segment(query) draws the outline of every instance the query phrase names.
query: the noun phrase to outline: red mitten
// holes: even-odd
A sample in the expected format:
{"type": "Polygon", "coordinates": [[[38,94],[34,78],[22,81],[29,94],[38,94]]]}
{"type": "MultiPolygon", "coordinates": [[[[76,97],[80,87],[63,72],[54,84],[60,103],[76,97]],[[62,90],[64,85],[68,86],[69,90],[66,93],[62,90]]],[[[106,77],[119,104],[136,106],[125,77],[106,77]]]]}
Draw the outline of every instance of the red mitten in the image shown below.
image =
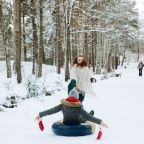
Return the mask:
{"type": "Polygon", "coordinates": [[[39,127],[42,132],[44,130],[44,126],[42,122],[42,120],[40,120],[39,123],[39,127]]]}
{"type": "Polygon", "coordinates": [[[100,140],[102,135],[102,129],[100,127],[100,129],[97,136],[97,140],[100,140]]]}

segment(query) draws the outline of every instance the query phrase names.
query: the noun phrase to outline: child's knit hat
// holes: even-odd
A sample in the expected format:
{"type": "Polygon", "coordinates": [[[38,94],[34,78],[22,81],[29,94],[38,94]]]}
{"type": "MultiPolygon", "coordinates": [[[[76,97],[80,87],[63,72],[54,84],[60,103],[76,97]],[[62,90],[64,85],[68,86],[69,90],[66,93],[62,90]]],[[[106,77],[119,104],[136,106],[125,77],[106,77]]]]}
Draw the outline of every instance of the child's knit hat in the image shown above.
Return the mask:
{"type": "Polygon", "coordinates": [[[73,97],[74,98],[79,99],[79,94],[77,90],[76,89],[72,89],[69,93],[69,97],[73,97]]]}

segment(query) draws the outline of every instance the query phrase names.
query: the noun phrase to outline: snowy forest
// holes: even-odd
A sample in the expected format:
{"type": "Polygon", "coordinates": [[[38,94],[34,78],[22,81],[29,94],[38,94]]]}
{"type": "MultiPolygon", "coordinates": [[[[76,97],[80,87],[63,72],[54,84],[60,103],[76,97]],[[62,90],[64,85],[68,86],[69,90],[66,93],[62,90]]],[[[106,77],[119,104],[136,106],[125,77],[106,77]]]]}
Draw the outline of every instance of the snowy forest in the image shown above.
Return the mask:
{"type": "MultiPolygon", "coordinates": [[[[138,75],[138,63],[144,60],[144,18],[141,17],[137,3],[138,0],[0,0],[0,90],[1,94],[0,99],[0,118],[7,128],[6,130],[0,123],[0,134],[3,138],[0,142],[6,144],[13,143],[18,144],[42,142],[46,144],[46,135],[48,135],[49,141],[53,144],[60,142],[64,144],[68,143],[67,139],[58,137],[57,141],[55,140],[56,136],[50,134],[50,128],[53,121],[61,116],[56,114],[50,121],[48,117],[42,121],[47,124],[47,132],[42,136],[32,122],[39,111],[50,108],[59,103],[60,99],[67,96],[67,89],[70,79],[70,71],[75,58],[80,55],[84,57],[96,83],[92,85],[97,96],[95,98],[91,97],[86,99],[84,103],[84,107],[89,110],[94,109],[99,116],[107,120],[112,130],[106,130],[107,133],[101,144],[108,143],[129,143],[134,144],[138,142],[134,140],[119,141],[122,130],[121,128],[114,141],[108,138],[116,133],[115,130],[116,122],[113,121],[114,117],[106,111],[107,109],[115,113],[112,104],[112,100],[119,111],[120,104],[116,100],[124,101],[128,101],[130,97],[124,99],[120,96],[129,93],[133,97],[132,102],[136,101],[135,96],[136,95],[135,88],[140,89],[139,85],[144,83],[143,79],[136,80],[136,75],[138,75]],[[14,126],[17,123],[16,118],[26,122],[26,125],[36,132],[32,135],[30,132],[26,133],[25,125],[18,126],[14,132],[19,136],[18,143],[15,143],[16,140],[12,131],[8,134],[8,126],[13,129],[12,125],[8,124],[8,120],[14,115],[15,118],[12,121],[14,126]],[[2,136],[9,134],[10,140],[2,136]],[[16,132],[22,129],[23,131],[22,135],[16,132]],[[136,81],[135,85],[132,85],[131,80],[136,81]],[[106,101],[111,105],[109,109],[106,101]],[[115,97],[118,92],[117,99],[115,97]],[[106,89],[104,91],[102,87],[106,89]],[[103,108],[101,105],[105,105],[103,108]]],[[[76,144],[80,143],[85,144],[89,143],[94,144],[91,139],[95,139],[94,135],[85,138],[81,141],[71,138],[72,144],[76,144]]],[[[141,109],[142,96],[140,98],[137,110],[141,109]]],[[[125,102],[122,111],[129,112],[125,102]]],[[[118,123],[121,121],[117,118],[124,117],[118,112],[120,116],[116,114],[118,123]]],[[[144,7],[144,3],[140,0],[142,6],[144,7]]],[[[124,119],[130,120],[131,116],[124,119]]],[[[131,133],[130,137],[136,137],[131,133]]],[[[132,108],[132,103],[128,103],[132,108]]],[[[135,123],[135,118],[131,123],[135,123]]],[[[140,96],[142,95],[138,92],[140,96]]]]}
{"type": "Polygon", "coordinates": [[[61,68],[65,68],[65,80],[69,80],[69,72],[68,68],[70,64],[79,53],[85,56],[89,66],[92,67],[93,73],[100,73],[102,66],[109,72],[120,64],[120,58],[122,58],[121,65],[127,58],[126,53],[137,54],[137,61],[139,61],[139,53],[143,51],[143,49],[139,50],[139,44],[143,42],[139,38],[139,32],[138,11],[135,7],[135,1],[129,0],[79,0],[63,0],[61,1],[57,0],[53,1],[47,0],[28,0],[6,1],[0,0],[0,19],[0,34],[1,46],[0,50],[1,54],[0,56],[1,60],[6,60],[7,72],[7,76],[8,78],[12,77],[11,71],[11,67],[15,68],[18,83],[22,82],[21,61],[28,61],[32,63],[32,73],[38,77],[42,77],[42,64],[55,65],[57,68],[57,73],[61,74],[61,68]],[[10,63],[10,60],[13,60],[15,65],[13,67],[10,63]]]}

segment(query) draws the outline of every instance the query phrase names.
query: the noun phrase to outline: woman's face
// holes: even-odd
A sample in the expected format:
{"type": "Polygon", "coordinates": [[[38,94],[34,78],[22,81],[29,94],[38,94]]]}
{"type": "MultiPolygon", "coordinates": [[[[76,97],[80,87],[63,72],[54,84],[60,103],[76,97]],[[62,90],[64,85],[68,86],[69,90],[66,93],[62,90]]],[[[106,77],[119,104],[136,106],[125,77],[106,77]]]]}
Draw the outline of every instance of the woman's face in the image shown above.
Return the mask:
{"type": "Polygon", "coordinates": [[[78,57],[77,59],[77,63],[80,64],[83,62],[84,58],[82,57],[78,57]]]}

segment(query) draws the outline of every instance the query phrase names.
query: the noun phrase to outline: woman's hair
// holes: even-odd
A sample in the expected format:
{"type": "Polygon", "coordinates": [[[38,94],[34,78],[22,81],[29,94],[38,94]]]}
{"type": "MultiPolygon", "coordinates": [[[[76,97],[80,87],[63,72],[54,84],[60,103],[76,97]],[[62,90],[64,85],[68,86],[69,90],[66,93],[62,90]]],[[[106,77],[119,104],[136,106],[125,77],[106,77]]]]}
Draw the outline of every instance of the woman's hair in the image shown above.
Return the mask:
{"type": "Polygon", "coordinates": [[[77,64],[77,66],[81,66],[82,67],[87,66],[87,63],[83,55],[78,55],[73,62],[73,65],[77,64]],[[83,57],[83,61],[80,65],[77,60],[79,57],[83,57]]]}

